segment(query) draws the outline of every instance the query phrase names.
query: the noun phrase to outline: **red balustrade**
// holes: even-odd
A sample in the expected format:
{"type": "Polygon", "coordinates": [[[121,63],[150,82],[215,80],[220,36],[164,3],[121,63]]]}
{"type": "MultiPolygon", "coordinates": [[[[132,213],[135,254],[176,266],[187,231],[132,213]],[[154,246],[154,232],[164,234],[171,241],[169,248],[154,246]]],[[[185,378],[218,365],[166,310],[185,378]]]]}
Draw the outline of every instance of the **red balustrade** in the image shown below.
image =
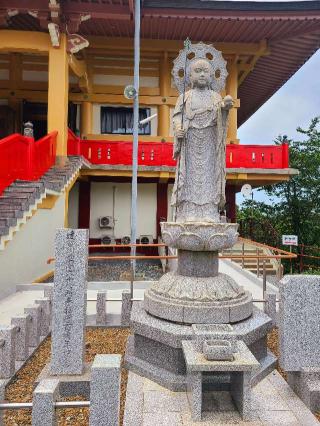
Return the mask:
{"type": "MultiPolygon", "coordinates": [[[[267,146],[265,145],[234,145],[228,144],[226,147],[226,164],[227,168],[263,168],[268,169],[287,168],[289,163],[289,153],[287,144],[267,146]]],[[[82,140],[78,138],[69,130],[68,155],[82,155],[93,164],[128,165],[132,165],[132,143],[127,141],[87,140],[82,140]]],[[[148,166],[176,166],[176,161],[172,159],[173,143],[149,142],[140,141],[138,149],[138,164],[148,166]]]]}
{"type": "Polygon", "coordinates": [[[33,138],[26,137],[16,133],[0,140],[0,193],[16,179],[31,180],[37,180],[55,163],[56,149],[56,140],[57,132],[53,132],[35,142],[33,138]]]}

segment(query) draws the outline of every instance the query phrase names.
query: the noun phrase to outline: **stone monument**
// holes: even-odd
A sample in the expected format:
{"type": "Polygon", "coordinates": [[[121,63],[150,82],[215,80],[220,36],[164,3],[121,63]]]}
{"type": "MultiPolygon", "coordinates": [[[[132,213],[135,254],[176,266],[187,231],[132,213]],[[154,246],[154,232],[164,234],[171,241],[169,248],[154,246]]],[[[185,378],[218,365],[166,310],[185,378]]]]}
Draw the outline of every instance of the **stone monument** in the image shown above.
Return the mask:
{"type": "Polygon", "coordinates": [[[219,93],[224,89],[227,74],[226,63],[221,54],[212,46],[200,43],[186,47],[175,60],[172,74],[180,94],[173,114],[174,144],[174,156],[178,161],[171,205],[175,208],[175,221],[161,223],[162,239],[168,246],[178,249],[178,271],[167,273],[145,293],[145,309],[151,314],[169,320],[184,323],[231,323],[245,319],[252,314],[252,297],[230,277],[218,271],[218,252],[231,247],[236,243],[238,236],[238,224],[221,222],[220,211],[224,209],[225,203],[226,151],[226,134],[229,110],[233,107],[233,99],[229,96],[221,97],[219,93]]]}
{"type": "MultiPolygon", "coordinates": [[[[221,97],[227,75],[226,64],[221,53],[212,46],[201,43],[195,44],[188,42],[175,61],[172,73],[175,84],[180,93],[173,115],[174,143],[174,156],[178,161],[172,200],[174,211],[174,221],[161,223],[162,238],[166,245],[178,249],[178,266],[176,271],[165,274],[145,292],[144,302],[133,303],[130,320],[134,334],[128,339],[125,361],[128,368],[174,391],[186,390],[188,383],[187,364],[182,342],[190,340],[197,342],[204,338],[211,340],[243,341],[260,365],[249,380],[251,384],[257,383],[273,369],[276,359],[267,349],[266,334],[272,327],[272,320],[263,312],[253,306],[251,294],[243,289],[232,277],[219,272],[219,251],[232,247],[238,239],[238,224],[226,222],[223,212],[225,204],[226,148],[226,134],[229,112],[234,102],[230,96],[221,97]]],[[[212,389],[218,385],[219,378],[216,372],[205,378],[212,389]]],[[[226,388],[231,389],[230,377],[226,374],[226,388]]]]}

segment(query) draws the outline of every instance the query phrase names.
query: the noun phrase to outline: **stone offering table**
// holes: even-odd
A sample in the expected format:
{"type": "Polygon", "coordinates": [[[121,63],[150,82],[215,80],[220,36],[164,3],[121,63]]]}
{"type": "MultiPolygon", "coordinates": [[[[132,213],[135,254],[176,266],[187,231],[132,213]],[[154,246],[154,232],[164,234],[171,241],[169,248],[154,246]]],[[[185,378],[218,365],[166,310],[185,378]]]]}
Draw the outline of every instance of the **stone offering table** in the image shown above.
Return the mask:
{"type": "Polygon", "coordinates": [[[234,402],[241,415],[244,420],[249,420],[251,408],[251,378],[252,374],[260,365],[248,348],[241,340],[237,342],[233,361],[207,360],[202,352],[197,351],[193,341],[182,341],[182,346],[183,352],[186,362],[188,377],[188,398],[192,414],[193,420],[201,420],[203,397],[203,389],[209,376],[213,374],[217,382],[211,385],[211,391],[225,391],[227,387],[223,387],[223,377],[226,373],[230,375],[229,391],[234,402]],[[221,375],[221,382],[219,379],[219,372],[221,375]]]}

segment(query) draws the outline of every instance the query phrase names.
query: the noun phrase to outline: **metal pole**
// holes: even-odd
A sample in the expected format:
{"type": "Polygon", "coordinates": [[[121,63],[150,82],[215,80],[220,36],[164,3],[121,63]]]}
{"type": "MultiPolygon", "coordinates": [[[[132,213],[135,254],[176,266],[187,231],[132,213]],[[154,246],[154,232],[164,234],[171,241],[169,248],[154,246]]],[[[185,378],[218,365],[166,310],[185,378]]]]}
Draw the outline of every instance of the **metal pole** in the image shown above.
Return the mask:
{"type": "Polygon", "coordinates": [[[257,277],[259,277],[260,271],[260,266],[259,253],[259,249],[256,249],[257,261],[257,277]]]}
{"type": "MultiPolygon", "coordinates": [[[[132,194],[131,203],[131,244],[135,244],[137,236],[137,185],[138,163],[138,148],[139,126],[139,74],[140,52],[140,0],[135,0],[135,7],[134,12],[135,22],[134,45],[134,86],[136,93],[134,98],[133,113],[133,140],[132,163],[132,189],[131,196],[132,194]]],[[[131,299],[133,296],[133,282],[135,279],[135,270],[136,264],[135,260],[131,260],[131,282],[130,287],[131,299]]],[[[136,252],[136,248],[134,245],[131,249],[131,255],[135,256],[136,252]]]]}
{"type": "MultiPolygon", "coordinates": [[[[291,276],[293,272],[292,262],[292,258],[290,258],[290,272],[291,276]]],[[[288,246],[290,247],[290,253],[292,253],[292,245],[288,246]]]]}
{"type": "Polygon", "coordinates": [[[244,259],[245,249],[245,245],[246,244],[242,243],[242,257],[243,255],[242,260],[242,268],[244,268],[244,259]]]}
{"type": "MultiPolygon", "coordinates": [[[[57,408],[77,408],[90,407],[90,401],[58,401],[53,403],[54,407],[57,408]]],[[[33,407],[33,403],[31,402],[24,402],[20,403],[14,402],[12,403],[0,403],[0,410],[5,410],[12,409],[10,410],[28,409],[32,409],[33,407]]]]}
{"type": "Polygon", "coordinates": [[[265,297],[267,289],[266,282],[266,262],[267,261],[263,260],[263,300],[265,297]]]}

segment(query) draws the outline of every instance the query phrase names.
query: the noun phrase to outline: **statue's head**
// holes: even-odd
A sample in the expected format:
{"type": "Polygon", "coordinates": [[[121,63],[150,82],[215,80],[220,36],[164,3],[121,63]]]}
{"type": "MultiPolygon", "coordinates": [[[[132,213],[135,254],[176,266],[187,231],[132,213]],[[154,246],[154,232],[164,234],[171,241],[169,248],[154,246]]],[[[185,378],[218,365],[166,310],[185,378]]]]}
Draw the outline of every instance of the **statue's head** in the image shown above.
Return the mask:
{"type": "Polygon", "coordinates": [[[192,87],[197,87],[201,88],[208,87],[208,89],[211,85],[213,70],[211,66],[207,60],[205,59],[200,59],[193,61],[190,67],[190,80],[192,87]]]}

